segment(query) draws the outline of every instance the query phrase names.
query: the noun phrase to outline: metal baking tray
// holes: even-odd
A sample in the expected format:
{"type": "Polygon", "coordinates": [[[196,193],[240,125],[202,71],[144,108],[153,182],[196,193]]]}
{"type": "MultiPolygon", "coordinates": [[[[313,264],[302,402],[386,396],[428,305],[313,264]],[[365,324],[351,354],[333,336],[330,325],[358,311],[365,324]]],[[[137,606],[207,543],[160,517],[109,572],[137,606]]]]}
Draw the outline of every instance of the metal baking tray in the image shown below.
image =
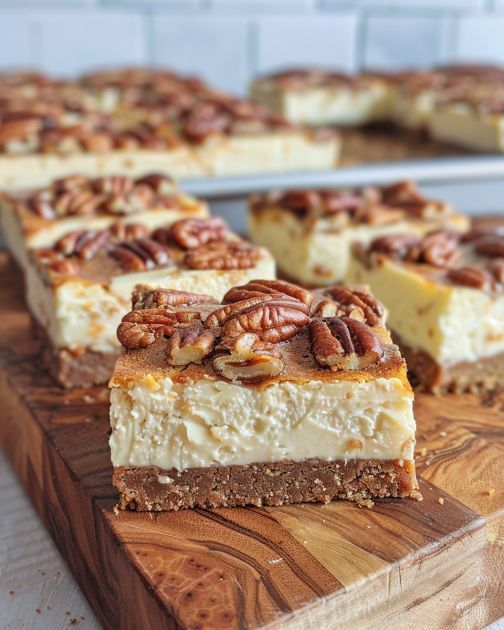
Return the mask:
{"type": "Polygon", "coordinates": [[[403,179],[411,179],[423,185],[440,184],[451,184],[497,180],[504,182],[504,155],[467,155],[454,157],[440,157],[425,159],[376,163],[351,167],[344,167],[326,171],[309,171],[274,174],[254,175],[182,180],[182,186],[187,192],[210,199],[233,199],[268,190],[302,188],[328,188],[351,187],[372,184],[381,184],[403,179]]]}

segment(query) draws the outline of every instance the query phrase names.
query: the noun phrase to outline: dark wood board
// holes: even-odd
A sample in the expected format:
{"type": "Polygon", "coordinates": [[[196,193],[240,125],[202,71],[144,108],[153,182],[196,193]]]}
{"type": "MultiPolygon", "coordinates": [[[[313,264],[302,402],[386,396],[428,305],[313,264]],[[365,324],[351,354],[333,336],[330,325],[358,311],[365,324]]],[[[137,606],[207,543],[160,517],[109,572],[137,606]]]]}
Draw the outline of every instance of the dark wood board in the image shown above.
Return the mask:
{"type": "Polygon", "coordinates": [[[0,260],[0,284],[3,298],[0,322],[0,433],[2,444],[37,510],[104,626],[115,629],[300,627],[363,628],[480,628],[504,614],[504,399],[501,395],[483,400],[470,396],[417,396],[419,471],[423,502],[386,500],[367,510],[345,502],[275,508],[199,510],[151,515],[116,511],[108,447],[108,391],[102,388],[61,392],[40,368],[35,341],[31,340],[18,271],[2,256],[0,260]]]}

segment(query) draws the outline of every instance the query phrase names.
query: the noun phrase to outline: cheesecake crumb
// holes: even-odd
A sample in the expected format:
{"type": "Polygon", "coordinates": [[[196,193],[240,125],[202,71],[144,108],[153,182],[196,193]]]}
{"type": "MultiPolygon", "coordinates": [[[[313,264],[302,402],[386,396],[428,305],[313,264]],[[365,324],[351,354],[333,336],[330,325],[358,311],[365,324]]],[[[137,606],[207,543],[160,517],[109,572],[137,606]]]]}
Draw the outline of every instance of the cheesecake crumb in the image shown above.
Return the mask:
{"type": "Polygon", "coordinates": [[[445,437],[447,436],[447,432],[446,431],[442,431],[439,433],[440,437],[445,437]]]}
{"type": "Polygon", "coordinates": [[[427,453],[427,449],[426,447],[422,447],[418,452],[420,456],[424,457],[427,453]]]}
{"type": "Polygon", "coordinates": [[[114,504],[113,511],[116,517],[119,516],[119,512],[120,513],[118,505],[116,504],[115,506],[114,504]]]}
{"type": "Polygon", "coordinates": [[[439,497],[438,499],[438,503],[441,505],[444,505],[445,499],[443,497],[439,497]]]}
{"type": "Polygon", "coordinates": [[[485,490],[485,494],[490,497],[492,497],[495,493],[495,488],[491,487],[490,487],[485,490]]]}

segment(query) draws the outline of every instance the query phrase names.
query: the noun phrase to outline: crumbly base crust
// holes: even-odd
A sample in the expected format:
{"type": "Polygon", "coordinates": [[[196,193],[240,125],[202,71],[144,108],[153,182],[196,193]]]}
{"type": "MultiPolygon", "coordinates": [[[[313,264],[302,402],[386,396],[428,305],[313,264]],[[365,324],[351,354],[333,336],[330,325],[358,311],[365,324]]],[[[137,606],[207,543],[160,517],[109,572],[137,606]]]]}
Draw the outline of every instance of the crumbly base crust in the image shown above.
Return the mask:
{"type": "Polygon", "coordinates": [[[423,350],[414,349],[403,342],[399,335],[393,333],[393,338],[399,346],[402,354],[406,361],[412,384],[436,394],[451,393],[469,393],[479,394],[493,391],[504,384],[504,353],[474,361],[465,361],[450,365],[439,364],[423,350]]]}
{"type": "Polygon", "coordinates": [[[120,348],[114,352],[96,352],[88,349],[78,352],[67,349],[54,348],[47,335],[39,323],[32,317],[32,333],[41,343],[41,359],[43,364],[47,369],[54,380],[64,388],[85,387],[90,387],[107,383],[111,376],[117,359],[121,352],[120,348]]]}
{"type": "Polygon", "coordinates": [[[118,467],[114,469],[113,483],[120,493],[119,508],[139,511],[160,511],[199,507],[204,508],[230,507],[251,505],[260,506],[274,506],[307,502],[328,502],[335,499],[345,499],[370,507],[374,498],[410,498],[421,499],[416,478],[414,462],[408,461],[368,459],[362,460],[342,460],[328,461],[315,458],[298,462],[291,460],[269,463],[188,469],[180,472],[175,469],[164,470],[154,466],[144,467],[118,467]]]}

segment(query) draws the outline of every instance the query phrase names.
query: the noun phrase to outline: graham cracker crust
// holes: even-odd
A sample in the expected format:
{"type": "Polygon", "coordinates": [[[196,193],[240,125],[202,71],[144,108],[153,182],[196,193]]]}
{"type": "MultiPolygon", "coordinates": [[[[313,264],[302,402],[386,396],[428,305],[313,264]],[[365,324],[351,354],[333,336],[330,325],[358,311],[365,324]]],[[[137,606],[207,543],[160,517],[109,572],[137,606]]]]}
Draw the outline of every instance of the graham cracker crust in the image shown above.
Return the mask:
{"type": "Polygon", "coordinates": [[[165,470],[154,466],[144,467],[118,467],[114,469],[113,483],[120,493],[119,508],[137,511],[160,511],[199,507],[204,508],[233,507],[250,505],[259,506],[276,506],[306,502],[328,502],[335,499],[345,499],[369,507],[375,498],[410,498],[421,499],[416,478],[414,462],[408,461],[371,459],[330,461],[318,459],[310,459],[299,462],[291,460],[269,463],[188,469],[180,472],[175,469],[165,470]]]}
{"type": "Polygon", "coordinates": [[[450,365],[443,365],[438,363],[423,350],[414,349],[403,342],[399,335],[393,333],[393,337],[400,348],[402,356],[406,359],[408,370],[413,384],[436,394],[451,393],[471,393],[478,394],[491,392],[504,385],[504,353],[480,359],[474,362],[466,361],[450,365]]]}
{"type": "Polygon", "coordinates": [[[41,357],[42,363],[56,382],[63,387],[67,388],[80,387],[90,387],[107,383],[111,376],[117,359],[121,353],[120,348],[115,352],[106,353],[89,350],[84,350],[80,352],[75,352],[71,350],[54,348],[44,329],[32,315],[31,319],[32,335],[41,342],[41,357]]]}

